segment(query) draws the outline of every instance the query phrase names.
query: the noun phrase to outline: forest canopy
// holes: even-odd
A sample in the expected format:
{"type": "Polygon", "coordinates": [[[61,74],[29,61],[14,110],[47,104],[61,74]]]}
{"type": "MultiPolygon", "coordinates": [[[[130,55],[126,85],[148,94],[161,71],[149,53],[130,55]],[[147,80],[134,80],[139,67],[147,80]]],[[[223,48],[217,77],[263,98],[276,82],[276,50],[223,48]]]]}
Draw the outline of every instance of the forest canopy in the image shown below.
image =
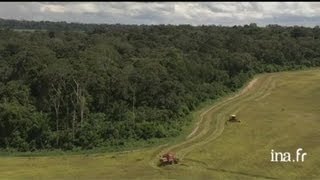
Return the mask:
{"type": "Polygon", "coordinates": [[[113,147],[125,145],[129,141],[146,141],[153,138],[164,138],[177,136],[189,119],[185,117],[201,103],[209,99],[216,99],[239,88],[257,73],[299,69],[320,66],[320,27],[309,28],[305,27],[284,27],[277,25],[269,25],[265,27],[259,27],[255,24],[229,27],[217,26],[163,25],[94,25],[88,24],[18,21],[1,19],[0,24],[0,150],[13,149],[19,151],[32,151],[46,149],[61,149],[68,150],[76,148],[87,149],[106,146],[113,147]]]}

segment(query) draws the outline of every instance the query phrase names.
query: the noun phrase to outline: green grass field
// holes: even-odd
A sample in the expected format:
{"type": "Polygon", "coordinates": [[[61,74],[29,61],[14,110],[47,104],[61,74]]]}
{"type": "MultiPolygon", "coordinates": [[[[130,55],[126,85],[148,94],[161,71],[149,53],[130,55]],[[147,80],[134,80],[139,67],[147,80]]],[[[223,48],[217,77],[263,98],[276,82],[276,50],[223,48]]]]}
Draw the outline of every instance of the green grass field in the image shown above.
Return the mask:
{"type": "Polygon", "coordinates": [[[319,69],[302,71],[274,73],[259,75],[238,93],[222,99],[194,113],[196,118],[193,130],[183,139],[156,147],[148,148],[132,151],[112,153],[104,153],[85,155],[67,155],[40,157],[0,157],[0,179],[320,179],[320,73],[319,69]],[[271,149],[282,152],[290,152],[295,159],[295,150],[301,147],[308,154],[303,162],[286,163],[282,162],[270,162],[271,156],[271,149]],[[181,160],[178,165],[162,167],[157,167],[158,156],[167,151],[174,151],[181,160]],[[230,114],[236,114],[242,123],[226,123],[230,114]]]}

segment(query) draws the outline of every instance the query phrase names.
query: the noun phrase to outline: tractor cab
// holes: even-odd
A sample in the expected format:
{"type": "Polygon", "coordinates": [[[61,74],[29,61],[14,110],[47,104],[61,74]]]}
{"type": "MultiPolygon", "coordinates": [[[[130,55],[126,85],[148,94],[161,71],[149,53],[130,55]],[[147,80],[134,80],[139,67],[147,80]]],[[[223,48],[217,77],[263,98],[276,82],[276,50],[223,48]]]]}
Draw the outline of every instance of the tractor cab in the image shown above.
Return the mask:
{"type": "Polygon", "coordinates": [[[175,155],[171,152],[167,152],[169,153],[164,154],[161,156],[160,157],[160,164],[161,166],[168,165],[177,164],[179,161],[179,159],[175,157],[175,155]]]}
{"type": "Polygon", "coordinates": [[[237,115],[231,115],[229,119],[229,122],[240,122],[240,120],[235,116],[237,115]]]}

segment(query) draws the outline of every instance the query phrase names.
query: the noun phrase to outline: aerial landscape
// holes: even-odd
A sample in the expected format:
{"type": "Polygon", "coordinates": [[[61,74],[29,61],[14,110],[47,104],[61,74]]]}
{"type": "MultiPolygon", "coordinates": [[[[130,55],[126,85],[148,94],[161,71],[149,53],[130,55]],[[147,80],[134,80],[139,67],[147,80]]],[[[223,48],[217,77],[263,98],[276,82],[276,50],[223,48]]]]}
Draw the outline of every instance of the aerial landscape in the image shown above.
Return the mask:
{"type": "Polygon", "coordinates": [[[320,26],[320,3],[312,2],[101,2],[0,2],[0,179],[320,179],[320,26]]]}

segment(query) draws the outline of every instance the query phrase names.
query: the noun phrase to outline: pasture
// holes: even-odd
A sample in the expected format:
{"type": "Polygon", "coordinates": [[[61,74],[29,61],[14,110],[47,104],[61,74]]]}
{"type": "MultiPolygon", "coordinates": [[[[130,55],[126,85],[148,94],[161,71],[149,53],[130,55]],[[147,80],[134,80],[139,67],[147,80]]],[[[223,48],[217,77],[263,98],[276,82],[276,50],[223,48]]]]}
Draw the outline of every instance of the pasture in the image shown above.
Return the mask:
{"type": "Polygon", "coordinates": [[[222,99],[201,109],[193,114],[195,118],[194,125],[185,137],[156,147],[145,148],[132,151],[108,153],[100,153],[85,155],[68,155],[33,157],[0,157],[0,179],[291,179],[295,178],[312,179],[320,179],[320,69],[300,71],[264,74],[258,75],[245,87],[238,92],[222,99]],[[297,148],[303,148],[303,151],[308,153],[304,162],[271,162],[271,149],[283,152],[290,152],[294,158],[297,148]],[[162,167],[157,166],[158,159],[161,154],[168,151],[173,151],[182,161],[177,165],[162,167]],[[236,114],[242,123],[227,123],[230,114],[236,114]]]}

